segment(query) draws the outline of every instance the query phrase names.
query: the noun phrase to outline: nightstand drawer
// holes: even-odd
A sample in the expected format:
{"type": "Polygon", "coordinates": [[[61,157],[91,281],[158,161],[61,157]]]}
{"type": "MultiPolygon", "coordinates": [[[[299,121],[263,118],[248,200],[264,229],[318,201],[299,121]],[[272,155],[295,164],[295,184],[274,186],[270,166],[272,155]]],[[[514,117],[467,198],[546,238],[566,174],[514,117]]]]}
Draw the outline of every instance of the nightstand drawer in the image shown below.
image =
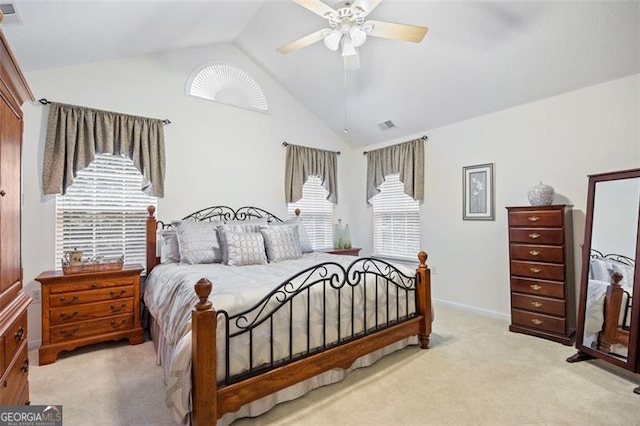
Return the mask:
{"type": "Polygon", "coordinates": [[[512,293],[512,297],[511,304],[512,308],[558,316],[565,316],[565,303],[563,300],[541,297],[512,293]]]}
{"type": "Polygon", "coordinates": [[[541,296],[545,296],[559,298],[563,298],[565,294],[565,287],[563,283],[549,281],[515,277],[511,277],[511,291],[514,292],[523,293],[541,296]]]}
{"type": "Polygon", "coordinates": [[[50,310],[50,323],[53,325],[59,325],[109,316],[133,312],[134,307],[133,299],[120,299],[120,300],[87,304],[60,308],[55,308],[50,310]]]}
{"type": "Polygon", "coordinates": [[[532,261],[541,262],[564,263],[564,248],[561,246],[544,246],[536,245],[510,244],[510,255],[511,259],[518,260],[532,261]]]}
{"type": "Polygon", "coordinates": [[[512,322],[515,324],[536,329],[557,333],[565,333],[566,320],[564,319],[538,313],[528,312],[516,309],[512,309],[512,322]]]}
{"type": "Polygon", "coordinates": [[[509,226],[538,227],[561,227],[563,224],[563,213],[561,210],[539,211],[532,210],[530,211],[510,211],[508,216],[509,226]]]}
{"type": "Polygon", "coordinates": [[[135,278],[127,277],[103,279],[93,277],[75,281],[70,277],[68,282],[58,284],[50,286],[50,293],[55,294],[78,291],[108,288],[122,286],[133,286],[136,282],[135,278]]]}
{"type": "Polygon", "coordinates": [[[27,339],[27,313],[26,311],[20,315],[16,321],[11,325],[4,337],[4,367],[6,369],[23,342],[27,339]]]}
{"type": "Polygon", "coordinates": [[[133,314],[128,314],[95,320],[72,323],[67,325],[63,325],[51,327],[51,339],[52,343],[70,340],[74,340],[79,338],[103,334],[130,329],[133,327],[133,314]]]}
{"type": "Polygon", "coordinates": [[[509,228],[509,236],[510,242],[515,243],[543,244],[558,245],[562,245],[564,240],[563,229],[539,228],[541,229],[529,228],[509,228]]]}
{"type": "Polygon", "coordinates": [[[67,293],[61,293],[49,296],[49,303],[51,307],[58,307],[82,304],[92,302],[107,300],[112,300],[124,298],[130,298],[134,297],[134,287],[132,286],[116,287],[95,290],[79,291],[67,293]]]}
{"type": "Polygon", "coordinates": [[[561,281],[564,280],[565,269],[563,264],[556,264],[532,262],[516,261],[511,261],[511,273],[512,275],[536,278],[548,280],[557,280],[561,281]]]}

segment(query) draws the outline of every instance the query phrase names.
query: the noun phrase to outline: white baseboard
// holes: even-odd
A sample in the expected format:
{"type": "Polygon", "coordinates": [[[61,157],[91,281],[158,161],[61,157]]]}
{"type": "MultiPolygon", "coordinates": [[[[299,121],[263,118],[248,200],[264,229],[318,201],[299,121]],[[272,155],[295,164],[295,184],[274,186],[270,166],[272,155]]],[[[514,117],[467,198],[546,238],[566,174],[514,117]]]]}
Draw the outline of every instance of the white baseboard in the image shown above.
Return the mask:
{"type": "MultiPolygon", "coordinates": [[[[483,316],[491,317],[503,320],[509,322],[511,318],[509,314],[506,314],[466,305],[448,301],[437,299],[433,299],[434,304],[438,305],[439,304],[467,311],[473,312],[479,314],[483,316]]],[[[437,311],[436,316],[437,318],[437,311]]]]}
{"type": "Polygon", "coordinates": [[[41,339],[37,339],[39,340],[28,340],[28,350],[31,351],[37,349],[41,346],[41,339]]]}

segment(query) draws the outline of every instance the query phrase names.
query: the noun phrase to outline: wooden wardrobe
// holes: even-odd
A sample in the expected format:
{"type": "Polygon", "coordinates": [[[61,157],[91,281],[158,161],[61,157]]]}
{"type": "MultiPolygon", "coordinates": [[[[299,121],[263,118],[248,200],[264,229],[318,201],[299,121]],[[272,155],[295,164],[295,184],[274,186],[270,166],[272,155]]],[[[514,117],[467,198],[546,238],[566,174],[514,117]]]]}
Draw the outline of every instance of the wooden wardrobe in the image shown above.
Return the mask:
{"type": "Polygon", "coordinates": [[[27,342],[27,307],[32,300],[23,289],[23,277],[21,257],[22,160],[22,142],[23,124],[22,103],[35,100],[3,34],[0,30],[0,101],[0,405],[28,404],[29,400],[28,373],[29,368],[27,342]]]}

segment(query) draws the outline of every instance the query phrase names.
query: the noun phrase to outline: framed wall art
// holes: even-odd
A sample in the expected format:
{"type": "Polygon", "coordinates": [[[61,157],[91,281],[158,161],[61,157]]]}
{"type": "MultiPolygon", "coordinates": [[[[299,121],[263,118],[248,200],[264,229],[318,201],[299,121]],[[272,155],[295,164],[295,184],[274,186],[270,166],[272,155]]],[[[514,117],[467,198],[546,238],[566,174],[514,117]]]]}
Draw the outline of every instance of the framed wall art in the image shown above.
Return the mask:
{"type": "Polygon", "coordinates": [[[463,167],[463,220],[494,220],[494,195],[493,172],[493,163],[463,167]]]}

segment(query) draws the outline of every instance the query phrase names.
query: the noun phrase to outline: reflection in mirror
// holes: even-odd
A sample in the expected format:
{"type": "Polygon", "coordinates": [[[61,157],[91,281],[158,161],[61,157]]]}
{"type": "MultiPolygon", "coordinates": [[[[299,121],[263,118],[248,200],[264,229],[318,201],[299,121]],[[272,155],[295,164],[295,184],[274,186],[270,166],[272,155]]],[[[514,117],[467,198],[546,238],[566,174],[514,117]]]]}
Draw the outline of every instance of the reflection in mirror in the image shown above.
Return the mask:
{"type": "Polygon", "coordinates": [[[584,326],[583,345],[617,358],[626,361],[628,352],[635,265],[636,244],[638,228],[638,214],[640,202],[640,178],[596,182],[595,186],[591,243],[584,326]]]}

